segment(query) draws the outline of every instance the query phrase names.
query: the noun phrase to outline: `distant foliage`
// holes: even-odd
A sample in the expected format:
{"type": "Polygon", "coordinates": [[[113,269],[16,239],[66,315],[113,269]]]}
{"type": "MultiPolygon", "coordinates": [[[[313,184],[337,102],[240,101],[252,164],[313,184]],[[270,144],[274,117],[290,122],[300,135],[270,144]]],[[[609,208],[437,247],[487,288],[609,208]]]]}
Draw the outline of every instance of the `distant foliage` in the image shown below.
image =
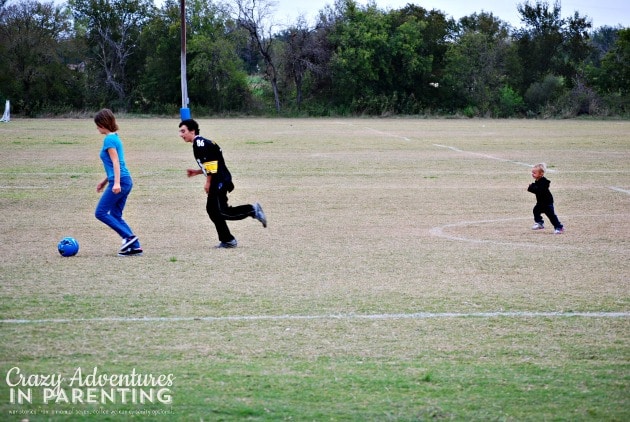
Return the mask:
{"type": "MultiPolygon", "coordinates": [[[[592,28],[590,19],[577,13],[562,19],[560,2],[526,1],[515,6],[525,26],[514,29],[494,14],[482,11],[455,21],[438,10],[429,10],[410,4],[398,9],[380,9],[374,2],[364,6],[353,0],[339,0],[321,10],[317,21],[310,26],[302,18],[287,26],[280,26],[274,15],[273,0],[231,0],[227,2],[192,0],[186,1],[187,81],[190,106],[196,114],[266,114],[294,116],[369,115],[462,115],[470,117],[519,117],[628,116],[630,109],[630,28],[592,28]]],[[[68,0],[67,4],[32,1],[0,2],[0,104],[9,98],[15,115],[68,115],[105,107],[134,113],[177,114],[181,103],[181,20],[179,0],[166,0],[157,7],[152,0],[68,0]]]]}
{"type": "Polygon", "coordinates": [[[508,117],[514,117],[523,113],[525,109],[525,104],[522,97],[514,90],[508,86],[503,86],[500,90],[496,114],[499,117],[507,118],[508,117]]]}
{"type": "Polygon", "coordinates": [[[526,91],[524,97],[527,105],[530,112],[539,112],[562,96],[566,89],[563,77],[548,75],[541,81],[532,83],[526,91]]]}

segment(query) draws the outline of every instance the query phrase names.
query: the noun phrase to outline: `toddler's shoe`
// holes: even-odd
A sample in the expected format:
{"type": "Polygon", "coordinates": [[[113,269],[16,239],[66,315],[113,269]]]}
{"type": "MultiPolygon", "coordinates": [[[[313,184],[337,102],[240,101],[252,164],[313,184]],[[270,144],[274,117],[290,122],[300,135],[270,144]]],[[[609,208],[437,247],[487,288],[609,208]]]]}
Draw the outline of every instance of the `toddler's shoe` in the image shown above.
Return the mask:
{"type": "Polygon", "coordinates": [[[237,241],[238,240],[234,239],[228,242],[222,242],[218,244],[218,245],[214,247],[220,249],[225,249],[236,248],[237,246],[237,241]]]}

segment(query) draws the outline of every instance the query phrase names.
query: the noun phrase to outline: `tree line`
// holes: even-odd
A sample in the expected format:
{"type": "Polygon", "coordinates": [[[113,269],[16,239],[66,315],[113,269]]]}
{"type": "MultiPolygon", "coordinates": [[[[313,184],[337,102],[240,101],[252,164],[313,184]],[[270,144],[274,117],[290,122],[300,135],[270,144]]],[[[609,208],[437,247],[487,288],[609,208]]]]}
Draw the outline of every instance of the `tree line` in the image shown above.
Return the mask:
{"type": "MultiPolygon", "coordinates": [[[[592,28],[591,19],[578,13],[562,19],[560,2],[528,1],[516,5],[523,26],[515,29],[490,12],[479,12],[455,21],[440,11],[409,4],[402,8],[382,10],[374,2],[362,7],[353,0],[338,0],[322,9],[313,24],[300,17],[282,28],[274,18],[273,0],[230,0],[229,4],[203,0],[186,1],[187,83],[191,109],[195,115],[283,115],[288,116],[373,115],[453,115],[496,117],[570,117],[583,114],[599,116],[628,116],[630,93],[630,28],[608,27],[592,28]]],[[[0,101],[11,100],[12,112],[26,116],[62,115],[108,107],[121,112],[168,115],[177,114],[181,105],[181,9],[179,0],[167,0],[158,7],[150,0],[70,0],[63,4],[33,0],[0,0],[0,101]]]]}

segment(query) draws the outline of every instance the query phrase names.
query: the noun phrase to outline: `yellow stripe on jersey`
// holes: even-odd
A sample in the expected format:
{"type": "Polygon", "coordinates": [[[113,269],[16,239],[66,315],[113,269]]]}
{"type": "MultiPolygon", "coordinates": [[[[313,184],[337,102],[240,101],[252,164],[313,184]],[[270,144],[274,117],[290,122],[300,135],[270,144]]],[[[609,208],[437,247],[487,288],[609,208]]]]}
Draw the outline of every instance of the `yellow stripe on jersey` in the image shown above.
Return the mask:
{"type": "Polygon", "coordinates": [[[206,173],[209,174],[213,174],[217,173],[218,167],[218,161],[208,161],[210,162],[205,162],[203,163],[203,167],[206,173]]]}

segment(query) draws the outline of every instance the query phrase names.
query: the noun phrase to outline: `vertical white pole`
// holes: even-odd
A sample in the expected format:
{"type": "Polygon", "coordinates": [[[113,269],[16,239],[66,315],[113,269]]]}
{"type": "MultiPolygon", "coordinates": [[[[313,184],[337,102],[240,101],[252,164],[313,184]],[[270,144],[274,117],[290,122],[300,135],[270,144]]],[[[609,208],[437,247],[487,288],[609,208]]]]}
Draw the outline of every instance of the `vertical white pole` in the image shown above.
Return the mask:
{"type": "Polygon", "coordinates": [[[187,74],[186,51],[186,23],[185,4],[185,0],[180,0],[181,29],[181,55],[180,59],[181,65],[181,80],[182,102],[182,106],[180,111],[181,119],[184,120],[191,117],[190,109],[188,107],[189,101],[187,87],[187,74]]]}
{"type": "Polygon", "coordinates": [[[0,122],[9,122],[10,120],[10,101],[6,99],[5,108],[2,118],[1,117],[0,122]]]}

